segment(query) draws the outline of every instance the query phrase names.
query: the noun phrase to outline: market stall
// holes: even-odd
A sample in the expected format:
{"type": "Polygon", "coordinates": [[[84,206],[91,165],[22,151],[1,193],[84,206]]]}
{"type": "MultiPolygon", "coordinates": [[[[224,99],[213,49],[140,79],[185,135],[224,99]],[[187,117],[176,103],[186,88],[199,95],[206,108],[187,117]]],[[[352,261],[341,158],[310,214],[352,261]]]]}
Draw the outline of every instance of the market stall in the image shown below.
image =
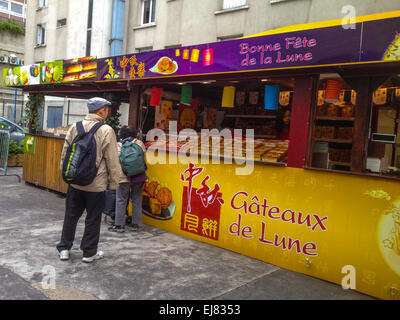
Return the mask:
{"type": "Polygon", "coordinates": [[[329,281],[382,299],[400,299],[400,216],[398,126],[400,103],[400,54],[396,30],[400,30],[400,11],[358,18],[354,29],[343,27],[341,20],[290,27],[238,40],[97,59],[96,81],[24,86],[25,92],[74,97],[89,97],[105,91],[119,92],[130,105],[130,123],[137,126],[147,139],[148,180],[144,189],[143,216],[145,223],[289,269],[329,281]],[[280,127],[278,121],[288,116],[285,107],[290,111],[290,125],[284,121],[280,127]],[[211,129],[225,130],[225,135],[216,136],[211,129]]]}

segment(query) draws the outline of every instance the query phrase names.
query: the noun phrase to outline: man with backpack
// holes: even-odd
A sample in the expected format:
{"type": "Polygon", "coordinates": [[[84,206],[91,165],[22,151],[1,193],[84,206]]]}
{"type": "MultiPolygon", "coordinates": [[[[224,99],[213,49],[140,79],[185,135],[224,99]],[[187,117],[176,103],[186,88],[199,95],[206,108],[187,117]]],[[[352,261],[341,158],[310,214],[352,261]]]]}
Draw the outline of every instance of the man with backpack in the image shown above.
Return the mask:
{"type": "Polygon", "coordinates": [[[125,232],[125,214],[129,198],[132,198],[132,231],[138,231],[142,222],[142,197],[144,184],[147,179],[146,172],[145,155],[146,149],[142,141],[137,138],[137,132],[135,128],[126,126],[123,126],[120,130],[120,141],[118,144],[119,156],[122,172],[119,182],[119,186],[116,193],[116,199],[115,222],[113,226],[108,229],[109,231],[121,233],[125,232]]]}
{"type": "Polygon", "coordinates": [[[105,193],[108,183],[110,189],[117,189],[120,172],[120,166],[118,158],[117,142],[114,130],[103,122],[109,117],[111,103],[103,98],[95,97],[87,101],[88,114],[83,121],[72,125],[66,136],[61,158],[61,169],[63,178],[69,185],[66,197],[66,208],[61,240],[57,246],[61,260],[68,260],[75,236],[77,224],[85,209],[87,213],[84,233],[80,247],[83,252],[83,262],[89,263],[103,257],[103,252],[98,250],[102,214],[105,204],[105,193]]]}

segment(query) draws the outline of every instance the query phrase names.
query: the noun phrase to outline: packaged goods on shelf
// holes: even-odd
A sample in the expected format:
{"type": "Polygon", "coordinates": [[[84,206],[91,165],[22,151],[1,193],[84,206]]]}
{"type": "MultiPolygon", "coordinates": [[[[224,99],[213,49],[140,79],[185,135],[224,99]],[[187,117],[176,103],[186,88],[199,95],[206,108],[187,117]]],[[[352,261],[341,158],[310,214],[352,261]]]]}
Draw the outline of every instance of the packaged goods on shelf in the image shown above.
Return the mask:
{"type": "Polygon", "coordinates": [[[347,118],[355,117],[354,116],[354,106],[352,105],[345,105],[345,106],[341,108],[341,116],[347,118]]]}
{"type": "Polygon", "coordinates": [[[330,117],[338,117],[340,112],[339,106],[334,104],[329,104],[326,109],[326,115],[330,117]]]}
{"type": "Polygon", "coordinates": [[[335,137],[335,127],[333,126],[323,126],[321,132],[321,138],[330,139],[334,139],[335,137]]]}
{"type": "Polygon", "coordinates": [[[351,140],[353,135],[353,128],[351,127],[338,127],[337,130],[337,138],[340,139],[347,140],[351,140]]]}

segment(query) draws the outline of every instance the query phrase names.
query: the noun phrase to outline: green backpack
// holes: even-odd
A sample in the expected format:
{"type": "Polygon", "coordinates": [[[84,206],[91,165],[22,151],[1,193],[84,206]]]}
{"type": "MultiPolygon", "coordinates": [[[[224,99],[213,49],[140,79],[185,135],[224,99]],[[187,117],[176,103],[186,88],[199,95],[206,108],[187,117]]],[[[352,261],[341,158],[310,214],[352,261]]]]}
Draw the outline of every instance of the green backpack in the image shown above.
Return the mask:
{"type": "Polygon", "coordinates": [[[141,147],[137,144],[128,140],[127,142],[123,143],[119,157],[120,162],[122,170],[127,177],[133,177],[143,173],[147,169],[144,158],[144,153],[141,147]]]}

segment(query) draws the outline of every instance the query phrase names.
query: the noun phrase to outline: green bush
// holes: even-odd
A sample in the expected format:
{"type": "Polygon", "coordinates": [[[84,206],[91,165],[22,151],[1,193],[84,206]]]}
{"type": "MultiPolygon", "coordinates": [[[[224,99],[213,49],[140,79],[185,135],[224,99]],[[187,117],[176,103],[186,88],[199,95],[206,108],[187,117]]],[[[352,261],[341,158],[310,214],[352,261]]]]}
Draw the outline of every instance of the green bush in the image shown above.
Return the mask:
{"type": "Polygon", "coordinates": [[[4,32],[8,32],[15,35],[23,35],[25,34],[25,30],[24,27],[19,24],[15,23],[11,21],[0,21],[0,33],[4,32]]]}
{"type": "Polygon", "coordinates": [[[18,146],[16,142],[14,140],[10,140],[9,149],[9,156],[13,155],[22,154],[24,153],[23,148],[22,146],[18,146]]]}

